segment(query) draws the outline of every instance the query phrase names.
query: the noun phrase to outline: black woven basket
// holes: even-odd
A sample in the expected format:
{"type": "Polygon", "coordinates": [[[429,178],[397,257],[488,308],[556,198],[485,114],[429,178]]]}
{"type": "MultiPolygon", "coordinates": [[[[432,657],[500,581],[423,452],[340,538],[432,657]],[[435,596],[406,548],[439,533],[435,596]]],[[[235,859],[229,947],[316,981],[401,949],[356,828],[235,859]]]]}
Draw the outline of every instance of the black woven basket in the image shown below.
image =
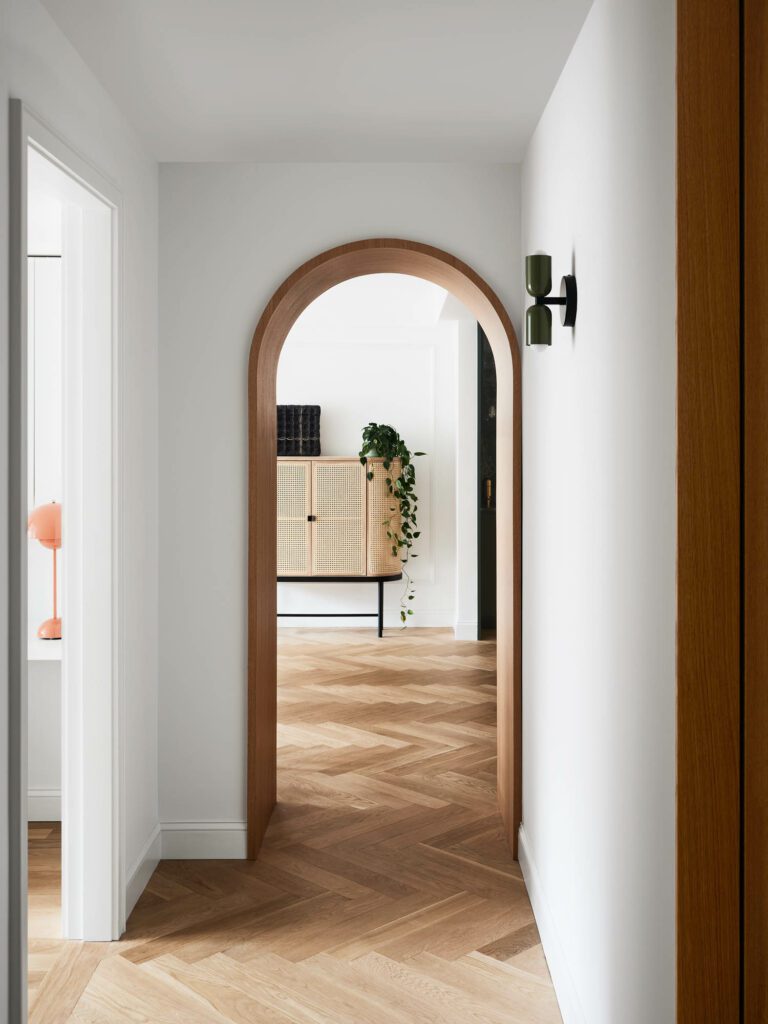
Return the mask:
{"type": "Polygon", "coordinates": [[[321,455],[320,438],[320,419],[321,407],[316,405],[277,405],[277,456],[317,456],[321,455]]]}

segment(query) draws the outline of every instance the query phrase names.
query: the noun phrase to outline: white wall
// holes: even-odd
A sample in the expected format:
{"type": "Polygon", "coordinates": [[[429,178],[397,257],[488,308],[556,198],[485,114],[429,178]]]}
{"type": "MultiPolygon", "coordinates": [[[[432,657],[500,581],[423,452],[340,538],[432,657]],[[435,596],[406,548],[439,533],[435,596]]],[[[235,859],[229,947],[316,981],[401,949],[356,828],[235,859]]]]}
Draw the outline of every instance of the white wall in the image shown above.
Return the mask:
{"type": "MultiPolygon", "coordinates": [[[[124,202],[123,243],[123,374],[126,402],[121,414],[124,437],[123,459],[126,500],[123,510],[128,571],[124,580],[122,638],[125,648],[126,683],[124,757],[126,776],[126,861],[129,872],[157,823],[156,735],[157,667],[157,228],[158,220],[157,167],[119,111],[37,0],[0,0],[0,237],[8,237],[8,97],[17,97],[118,186],[124,202]]],[[[0,553],[0,755],[6,764],[7,552],[3,544],[0,553]]],[[[8,267],[6,246],[0,247],[0,379],[7,380],[8,267]]],[[[7,507],[7,424],[2,420],[0,440],[0,530],[5,536],[7,507]]],[[[7,818],[6,791],[0,797],[0,847],[5,857],[7,818]]],[[[0,919],[7,913],[5,874],[0,879],[0,919]]],[[[0,1001],[5,1000],[5,975],[0,973],[0,1001]]],[[[0,971],[4,972],[7,959],[0,946],[0,971]]]]}
{"type": "Polygon", "coordinates": [[[46,821],[61,820],[61,660],[32,660],[28,666],[28,776],[27,783],[29,820],[46,821]]]}
{"type": "Polygon", "coordinates": [[[524,349],[524,851],[534,901],[567,1024],[673,1024],[675,1017],[675,332],[675,6],[667,0],[596,0],[529,147],[523,170],[523,249],[551,253],[555,278],[572,271],[577,276],[579,307],[575,332],[554,326],[552,349],[524,349]]]}
{"type": "MultiPolygon", "coordinates": [[[[319,404],[321,408],[321,442],[323,455],[357,456],[363,427],[371,421],[393,425],[412,450],[426,453],[415,461],[419,502],[418,524],[421,535],[414,545],[409,571],[415,584],[416,598],[410,603],[409,626],[453,626],[455,621],[456,559],[456,413],[457,323],[439,319],[447,293],[433,284],[403,275],[372,275],[345,282],[325,293],[298,318],[281,352],[277,378],[277,400],[283,404],[319,404]]],[[[281,612],[376,612],[376,586],[371,584],[303,584],[278,584],[278,606],[281,612]]],[[[404,583],[385,585],[385,627],[399,627],[404,583]]],[[[280,627],[376,626],[375,620],[319,619],[280,619],[280,627]]],[[[464,537],[465,544],[476,553],[476,540],[464,537]]]]}
{"type": "Polygon", "coordinates": [[[455,636],[457,640],[473,641],[478,639],[478,527],[479,506],[478,467],[478,324],[466,308],[452,295],[448,295],[442,314],[443,319],[454,320],[457,331],[456,414],[455,428],[456,444],[455,504],[456,510],[456,537],[455,636]]]}
{"type": "Polygon", "coordinates": [[[517,323],[520,303],[518,169],[508,165],[360,164],[196,164],[161,166],[161,391],[160,414],[161,484],[161,661],[160,738],[161,818],[174,824],[174,849],[193,853],[201,833],[223,835],[216,849],[235,852],[244,850],[246,661],[246,372],[251,335],[271,292],[303,261],[335,244],[378,235],[405,237],[443,247],[470,263],[496,289],[517,323]]]}

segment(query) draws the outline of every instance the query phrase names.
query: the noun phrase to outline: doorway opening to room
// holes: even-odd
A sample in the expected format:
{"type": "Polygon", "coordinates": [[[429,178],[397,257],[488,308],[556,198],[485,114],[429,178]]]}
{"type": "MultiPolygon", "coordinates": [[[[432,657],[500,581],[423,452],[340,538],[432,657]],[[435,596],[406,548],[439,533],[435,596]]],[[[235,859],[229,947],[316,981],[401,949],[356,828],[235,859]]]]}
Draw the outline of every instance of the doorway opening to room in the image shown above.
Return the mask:
{"type": "MultiPolygon", "coordinates": [[[[472,954],[520,967],[547,975],[533,914],[515,857],[519,811],[520,357],[510,320],[489,288],[470,269],[441,251],[405,241],[376,240],[334,249],[298,269],[268,304],[252,345],[249,384],[250,459],[249,634],[249,857],[320,885],[317,925],[297,935],[289,920],[269,948],[299,961],[333,951],[334,962],[398,949],[398,956],[427,955],[430,969],[472,954]],[[500,511],[497,542],[503,566],[497,597],[497,643],[478,640],[478,527],[481,493],[478,465],[478,323],[488,337],[497,371],[495,501],[500,511]],[[411,459],[415,463],[419,521],[408,566],[416,593],[396,579],[385,583],[384,636],[379,639],[371,584],[381,532],[392,544],[393,576],[403,550],[402,507],[396,478],[411,459]],[[367,614],[374,620],[365,629],[339,616],[367,614]],[[393,434],[404,443],[398,461],[389,445],[393,434]],[[334,565],[345,582],[330,583],[334,565]],[[414,308],[424,320],[414,327],[414,308]]],[[[542,1019],[559,1020],[548,984],[543,990],[542,1019]]]]}
{"type": "Polygon", "coordinates": [[[495,638],[496,621],[497,554],[496,543],[496,421],[497,389],[496,370],[492,348],[479,324],[477,330],[477,483],[478,505],[477,544],[477,639],[495,638]]]}
{"type": "MultiPolygon", "coordinates": [[[[496,802],[496,651],[489,617],[495,612],[495,370],[491,348],[471,312],[444,288],[409,274],[374,274],[349,279],[325,291],[299,315],[281,350],[277,374],[277,469],[278,829],[267,832],[262,856],[273,857],[272,831],[280,846],[297,843],[293,856],[310,868],[356,855],[358,880],[375,873],[381,891],[407,887],[409,872],[429,871],[430,858],[468,873],[490,861],[497,869],[514,864],[502,833],[496,802]],[[308,846],[303,843],[306,821],[321,813],[308,846]]],[[[444,896],[454,893],[449,876],[444,896]]]]}
{"type": "Polygon", "coordinates": [[[12,105],[12,201],[11,406],[11,660],[13,741],[11,805],[18,842],[11,849],[11,867],[21,902],[11,908],[12,1000],[18,1019],[46,1020],[59,991],[36,998],[47,973],[70,940],[106,941],[119,938],[125,923],[119,759],[117,478],[119,473],[117,417],[118,396],[117,233],[118,198],[115,189],[15,100],[12,105]]]}
{"type": "MultiPolygon", "coordinates": [[[[499,518],[497,537],[499,559],[506,566],[498,584],[497,795],[506,837],[515,854],[520,815],[520,441],[520,357],[514,330],[501,303],[486,283],[466,265],[438,249],[402,240],[379,239],[355,243],[325,253],[299,268],[274,295],[258,325],[251,351],[249,381],[249,704],[248,727],[248,847],[251,858],[257,855],[276,800],[276,587],[277,483],[276,378],[280,351],[297,318],[316,298],[342,282],[369,274],[403,274],[426,280],[451,293],[483,328],[493,349],[499,388],[497,415],[497,505],[508,513],[499,518]]],[[[390,373],[396,385],[397,366],[390,373]]]]}

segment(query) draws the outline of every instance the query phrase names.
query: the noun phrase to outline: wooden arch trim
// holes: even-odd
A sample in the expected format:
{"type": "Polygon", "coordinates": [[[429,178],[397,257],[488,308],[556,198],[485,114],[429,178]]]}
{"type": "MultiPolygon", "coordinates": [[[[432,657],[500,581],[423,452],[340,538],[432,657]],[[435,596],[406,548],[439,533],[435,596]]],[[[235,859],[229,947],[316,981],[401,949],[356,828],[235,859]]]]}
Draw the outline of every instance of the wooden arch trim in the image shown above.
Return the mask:
{"type": "Polygon", "coordinates": [[[521,374],[519,346],[513,324],[497,295],[471,267],[448,253],[428,245],[400,239],[379,238],[358,241],[333,248],[309,260],[290,275],[269,300],[254,333],[250,352],[248,389],[249,473],[247,792],[248,858],[256,858],[276,800],[276,723],[277,703],[276,618],[276,377],[280,351],[295,320],[316,298],[333,286],[359,276],[381,273],[405,274],[424,279],[448,290],[470,310],[482,327],[492,347],[497,371],[497,556],[498,560],[497,627],[498,802],[508,840],[515,857],[522,805],[521,715],[522,457],[521,374]]]}

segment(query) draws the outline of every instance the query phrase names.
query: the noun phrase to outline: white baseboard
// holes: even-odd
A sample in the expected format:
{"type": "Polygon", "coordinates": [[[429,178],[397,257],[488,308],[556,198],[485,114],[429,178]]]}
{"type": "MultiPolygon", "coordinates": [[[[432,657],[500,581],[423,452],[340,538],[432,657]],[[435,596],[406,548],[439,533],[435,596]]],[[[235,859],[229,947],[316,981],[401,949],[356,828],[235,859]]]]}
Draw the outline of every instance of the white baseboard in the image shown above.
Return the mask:
{"type": "MultiPolygon", "coordinates": [[[[362,619],[353,619],[333,616],[326,619],[308,616],[278,620],[278,631],[288,630],[292,628],[304,628],[323,629],[332,628],[355,629],[369,629],[374,636],[377,626],[376,617],[362,619]]],[[[450,610],[440,611],[420,610],[416,608],[413,616],[408,618],[408,628],[454,628],[453,614],[450,610]]],[[[384,628],[388,630],[400,629],[402,625],[398,612],[385,612],[384,628]]]]}
{"type": "Polygon", "coordinates": [[[530,845],[523,826],[519,829],[519,861],[527,888],[564,1024],[587,1024],[570,971],[542,885],[533,857],[530,845]]]}
{"type": "Polygon", "coordinates": [[[142,851],[128,874],[126,886],[126,918],[129,916],[150,879],[159,862],[161,855],[161,834],[160,827],[158,823],[153,830],[142,851]]]}
{"type": "Polygon", "coordinates": [[[478,623],[475,619],[474,621],[466,621],[456,622],[454,626],[454,638],[458,641],[477,641],[478,637],[478,623]]]}
{"type": "MultiPolygon", "coordinates": [[[[414,615],[408,617],[408,628],[453,628],[455,621],[455,612],[453,608],[443,609],[436,609],[418,608],[418,595],[413,609],[414,615]]],[[[400,617],[400,611],[399,607],[390,611],[389,615],[385,614],[385,627],[390,628],[400,628],[402,624],[400,617]]]]}
{"type": "Polygon", "coordinates": [[[168,822],[162,824],[162,859],[245,859],[247,847],[247,827],[244,821],[195,821],[191,822],[168,822]]]}
{"type": "Polygon", "coordinates": [[[29,821],[61,821],[61,789],[29,789],[28,794],[27,816],[29,821]]]}

